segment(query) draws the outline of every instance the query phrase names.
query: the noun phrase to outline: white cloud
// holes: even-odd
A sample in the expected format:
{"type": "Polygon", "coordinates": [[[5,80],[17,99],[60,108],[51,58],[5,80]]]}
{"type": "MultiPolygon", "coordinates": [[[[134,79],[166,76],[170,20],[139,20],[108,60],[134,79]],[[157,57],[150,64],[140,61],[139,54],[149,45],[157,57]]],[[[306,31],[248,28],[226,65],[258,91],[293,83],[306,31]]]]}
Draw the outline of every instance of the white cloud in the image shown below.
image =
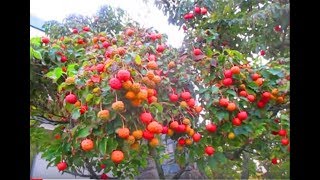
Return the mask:
{"type": "Polygon", "coordinates": [[[178,30],[178,26],[169,25],[167,21],[167,17],[158,9],[151,2],[146,5],[142,0],[66,0],[54,0],[56,1],[48,0],[30,0],[30,14],[38,17],[44,20],[56,20],[61,22],[67,15],[74,13],[90,16],[96,13],[99,8],[100,7],[105,4],[108,4],[114,7],[119,7],[127,11],[130,16],[135,20],[145,27],[153,27],[161,32],[168,35],[168,43],[175,47],[179,47],[183,40],[184,35],[183,30],[178,30]]]}

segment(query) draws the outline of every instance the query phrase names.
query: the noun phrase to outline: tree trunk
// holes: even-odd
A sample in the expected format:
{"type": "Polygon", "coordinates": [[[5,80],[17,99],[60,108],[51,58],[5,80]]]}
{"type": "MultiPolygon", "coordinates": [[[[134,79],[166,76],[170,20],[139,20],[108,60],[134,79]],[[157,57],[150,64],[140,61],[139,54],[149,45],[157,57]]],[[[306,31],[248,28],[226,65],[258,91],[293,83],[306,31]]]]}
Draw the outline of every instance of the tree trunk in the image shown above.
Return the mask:
{"type": "Polygon", "coordinates": [[[243,152],[242,154],[243,158],[243,162],[241,175],[241,179],[248,179],[249,177],[249,156],[247,152],[243,152]]]}

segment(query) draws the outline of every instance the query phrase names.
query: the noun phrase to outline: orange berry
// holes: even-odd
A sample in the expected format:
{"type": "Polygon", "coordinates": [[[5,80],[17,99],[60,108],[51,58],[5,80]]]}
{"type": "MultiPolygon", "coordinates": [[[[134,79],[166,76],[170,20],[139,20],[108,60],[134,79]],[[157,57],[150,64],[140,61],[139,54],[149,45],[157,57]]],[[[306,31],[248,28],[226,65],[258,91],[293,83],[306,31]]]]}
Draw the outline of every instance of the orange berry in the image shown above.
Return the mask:
{"type": "Polygon", "coordinates": [[[180,107],[184,108],[188,107],[188,105],[186,101],[181,101],[180,103],[180,107]]]}
{"type": "Polygon", "coordinates": [[[93,149],[94,145],[93,141],[90,139],[86,139],[82,141],[81,144],[81,148],[85,151],[89,151],[93,149]]]}
{"type": "Polygon", "coordinates": [[[147,71],[146,76],[146,78],[147,76],[149,80],[152,80],[155,76],[154,72],[152,71],[147,71]]]}
{"type": "Polygon", "coordinates": [[[168,68],[171,69],[175,67],[176,66],[175,63],[176,62],[170,61],[168,65],[168,68]]]}
{"type": "Polygon", "coordinates": [[[142,130],[135,130],[134,132],[133,130],[132,136],[133,134],[134,138],[138,140],[142,138],[143,133],[142,130]]]}
{"type": "Polygon", "coordinates": [[[147,89],[148,95],[148,97],[154,96],[155,94],[155,93],[154,89],[147,88],[149,89],[147,89]]]}
{"type": "Polygon", "coordinates": [[[140,89],[141,87],[139,83],[133,83],[131,87],[131,90],[135,93],[139,93],[140,91],[140,89]]]}
{"type": "Polygon", "coordinates": [[[243,84],[242,83],[239,87],[240,90],[245,90],[246,86],[243,84]]]}
{"type": "Polygon", "coordinates": [[[151,132],[152,133],[157,134],[161,133],[163,128],[162,129],[162,125],[155,121],[154,121],[150,123],[149,123],[147,127],[147,130],[151,132]]]}
{"type": "Polygon", "coordinates": [[[200,106],[195,106],[194,108],[197,113],[200,113],[201,112],[203,108],[200,106]]]}
{"type": "Polygon", "coordinates": [[[133,100],[136,96],[136,95],[133,91],[129,91],[125,94],[125,98],[130,99],[128,100],[133,100]]]}
{"type": "Polygon", "coordinates": [[[129,137],[130,131],[128,128],[119,128],[117,131],[118,136],[121,138],[125,139],[129,137]]]}
{"type": "Polygon", "coordinates": [[[185,141],[186,145],[191,145],[193,142],[191,138],[187,138],[185,141]]]}
{"type": "Polygon", "coordinates": [[[98,37],[93,37],[93,39],[92,40],[95,45],[98,41],[99,40],[98,37]]]}
{"type": "Polygon", "coordinates": [[[126,139],[127,143],[131,145],[132,144],[135,142],[135,137],[132,135],[128,135],[130,136],[126,139]]]}
{"type": "Polygon", "coordinates": [[[124,155],[122,151],[118,150],[116,150],[112,152],[111,155],[111,159],[114,163],[118,164],[119,163],[124,159],[124,155]]]}
{"type": "Polygon", "coordinates": [[[171,129],[175,129],[178,128],[179,124],[177,121],[172,121],[174,122],[171,122],[169,126],[171,129]]]}
{"type": "Polygon", "coordinates": [[[74,84],[75,82],[75,77],[68,77],[65,79],[65,83],[68,85],[74,84]]]}
{"type": "Polygon", "coordinates": [[[99,41],[102,42],[106,41],[106,37],[103,37],[103,36],[99,38],[99,41]]]}
{"type": "Polygon", "coordinates": [[[284,102],[284,98],[281,96],[277,98],[277,103],[283,103],[284,102]]]}
{"type": "Polygon", "coordinates": [[[194,129],[191,129],[188,133],[189,136],[193,136],[195,133],[194,129]]]}
{"type": "Polygon", "coordinates": [[[120,56],[123,56],[126,52],[126,50],[122,47],[120,47],[117,49],[120,56]]]}
{"type": "Polygon", "coordinates": [[[141,105],[142,101],[141,99],[135,99],[131,101],[131,105],[135,107],[137,107],[141,105]]]}
{"type": "Polygon", "coordinates": [[[147,64],[147,68],[150,69],[154,70],[158,69],[158,63],[157,65],[156,61],[149,61],[147,64]]]}
{"type": "Polygon", "coordinates": [[[183,124],[188,125],[190,124],[190,120],[186,118],[183,119],[183,124]]]}
{"type": "Polygon", "coordinates": [[[170,136],[173,136],[174,132],[173,130],[169,128],[167,133],[169,137],[170,136]]]}
{"type": "Polygon", "coordinates": [[[109,119],[110,118],[110,114],[108,110],[103,110],[99,111],[97,115],[98,117],[99,118],[105,120],[109,119]]]}
{"type": "Polygon", "coordinates": [[[232,73],[235,74],[239,74],[240,72],[240,68],[237,66],[233,66],[231,69],[232,73]]]}
{"type": "Polygon", "coordinates": [[[236,108],[236,104],[231,102],[230,102],[227,107],[227,110],[230,111],[234,111],[236,108]]]}
{"type": "Polygon", "coordinates": [[[121,101],[117,101],[112,104],[112,109],[116,111],[124,111],[125,107],[124,108],[124,103],[121,101]]]}
{"type": "Polygon", "coordinates": [[[188,133],[189,133],[191,129],[190,125],[187,125],[186,128],[185,132],[188,133]]]}
{"type": "Polygon", "coordinates": [[[161,77],[157,75],[155,75],[152,80],[153,82],[157,84],[161,82],[161,77]]]}
{"type": "Polygon", "coordinates": [[[279,92],[278,89],[274,88],[276,89],[272,89],[272,94],[276,96],[278,93],[279,92]]]}
{"type": "Polygon", "coordinates": [[[147,90],[145,89],[141,89],[139,93],[137,94],[137,98],[141,100],[147,100],[148,94],[147,90]]]}
{"type": "Polygon", "coordinates": [[[130,90],[130,89],[132,86],[133,85],[131,81],[130,80],[126,80],[128,81],[124,81],[122,84],[122,87],[126,90],[130,90]]]}
{"type": "Polygon", "coordinates": [[[134,143],[130,145],[130,148],[136,151],[139,151],[140,147],[140,144],[138,142],[134,142],[134,143]]]}
{"type": "Polygon", "coordinates": [[[73,105],[76,107],[80,107],[81,106],[81,102],[79,100],[73,105]]]}
{"type": "Polygon", "coordinates": [[[258,86],[261,86],[263,83],[263,79],[262,78],[258,78],[258,79],[254,81],[258,86]]]}
{"type": "Polygon", "coordinates": [[[149,143],[149,144],[151,147],[155,147],[159,145],[159,140],[157,138],[153,138],[149,143]]]}

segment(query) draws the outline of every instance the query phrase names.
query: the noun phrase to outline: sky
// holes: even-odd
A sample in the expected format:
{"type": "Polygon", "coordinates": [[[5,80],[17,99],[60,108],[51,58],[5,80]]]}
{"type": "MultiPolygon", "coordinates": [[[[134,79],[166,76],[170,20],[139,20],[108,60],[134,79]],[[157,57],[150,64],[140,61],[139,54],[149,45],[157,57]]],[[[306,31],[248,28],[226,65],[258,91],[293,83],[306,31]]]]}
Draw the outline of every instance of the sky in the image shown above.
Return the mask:
{"type": "Polygon", "coordinates": [[[143,3],[143,0],[30,0],[30,14],[46,21],[49,20],[56,20],[61,22],[68,15],[74,13],[91,16],[96,13],[99,8],[103,5],[107,4],[113,7],[119,7],[126,11],[130,15],[132,19],[138,22],[143,26],[147,28],[153,27],[159,31],[168,35],[168,44],[178,48],[182,43],[184,35],[182,28],[179,31],[177,26],[169,25],[167,21],[167,17],[158,9],[153,5],[153,0],[148,0],[151,1],[147,4],[143,3]]]}

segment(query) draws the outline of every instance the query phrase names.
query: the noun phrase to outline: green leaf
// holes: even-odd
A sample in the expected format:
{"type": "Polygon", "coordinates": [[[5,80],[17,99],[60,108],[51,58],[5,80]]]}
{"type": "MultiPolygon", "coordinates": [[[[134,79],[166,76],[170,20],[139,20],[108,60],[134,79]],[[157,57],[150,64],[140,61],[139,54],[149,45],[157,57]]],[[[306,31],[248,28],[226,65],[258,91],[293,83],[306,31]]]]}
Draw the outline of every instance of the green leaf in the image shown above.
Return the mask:
{"type": "Polygon", "coordinates": [[[41,53],[39,51],[33,50],[33,54],[32,52],[33,56],[34,57],[37,59],[42,59],[41,53]]]}
{"type": "Polygon", "coordinates": [[[211,156],[208,158],[208,164],[211,168],[212,169],[216,168],[217,164],[217,158],[216,160],[215,155],[211,156]]]}
{"type": "Polygon", "coordinates": [[[79,118],[80,117],[80,113],[79,109],[75,108],[74,110],[73,108],[72,115],[72,119],[76,119],[75,120],[79,118]]]}
{"type": "Polygon", "coordinates": [[[217,159],[219,161],[222,163],[224,163],[228,160],[227,159],[223,153],[221,152],[216,152],[214,155],[217,159]]]}
{"type": "Polygon", "coordinates": [[[228,115],[228,112],[224,111],[225,110],[219,110],[221,111],[217,111],[216,115],[218,118],[220,122],[222,119],[227,119],[228,115]]]}
{"type": "Polygon", "coordinates": [[[273,75],[275,75],[279,77],[284,77],[284,74],[281,69],[270,69],[267,71],[273,75]]]}
{"type": "Polygon", "coordinates": [[[39,37],[34,37],[30,39],[30,44],[36,46],[40,46],[41,44],[41,38],[39,37]]]}
{"type": "Polygon", "coordinates": [[[219,88],[215,86],[212,86],[211,89],[211,93],[214,94],[218,92],[219,90],[219,88]]]}
{"type": "Polygon", "coordinates": [[[153,103],[153,104],[157,109],[158,113],[162,113],[163,111],[163,106],[159,103],[153,103]]]}
{"type": "Polygon", "coordinates": [[[78,132],[76,137],[79,138],[83,138],[88,136],[89,134],[90,136],[90,128],[92,127],[85,127],[81,129],[78,131],[78,132]]]}
{"type": "Polygon", "coordinates": [[[233,96],[234,98],[236,96],[236,92],[233,90],[230,89],[225,92],[233,96]]]}
{"type": "Polygon", "coordinates": [[[141,65],[141,57],[138,55],[136,55],[135,58],[135,62],[137,65],[141,65]]]}
{"type": "Polygon", "coordinates": [[[108,147],[106,151],[106,153],[110,154],[112,151],[117,149],[118,143],[115,138],[108,138],[107,143],[107,147],[108,147]]]}
{"type": "Polygon", "coordinates": [[[105,138],[101,140],[99,144],[99,149],[101,154],[104,155],[106,152],[107,144],[107,140],[109,139],[105,138]]]}
{"type": "Polygon", "coordinates": [[[250,132],[252,132],[252,128],[248,125],[242,125],[242,126],[234,128],[234,133],[237,135],[241,135],[241,134],[245,135],[249,135],[250,132]]]}

